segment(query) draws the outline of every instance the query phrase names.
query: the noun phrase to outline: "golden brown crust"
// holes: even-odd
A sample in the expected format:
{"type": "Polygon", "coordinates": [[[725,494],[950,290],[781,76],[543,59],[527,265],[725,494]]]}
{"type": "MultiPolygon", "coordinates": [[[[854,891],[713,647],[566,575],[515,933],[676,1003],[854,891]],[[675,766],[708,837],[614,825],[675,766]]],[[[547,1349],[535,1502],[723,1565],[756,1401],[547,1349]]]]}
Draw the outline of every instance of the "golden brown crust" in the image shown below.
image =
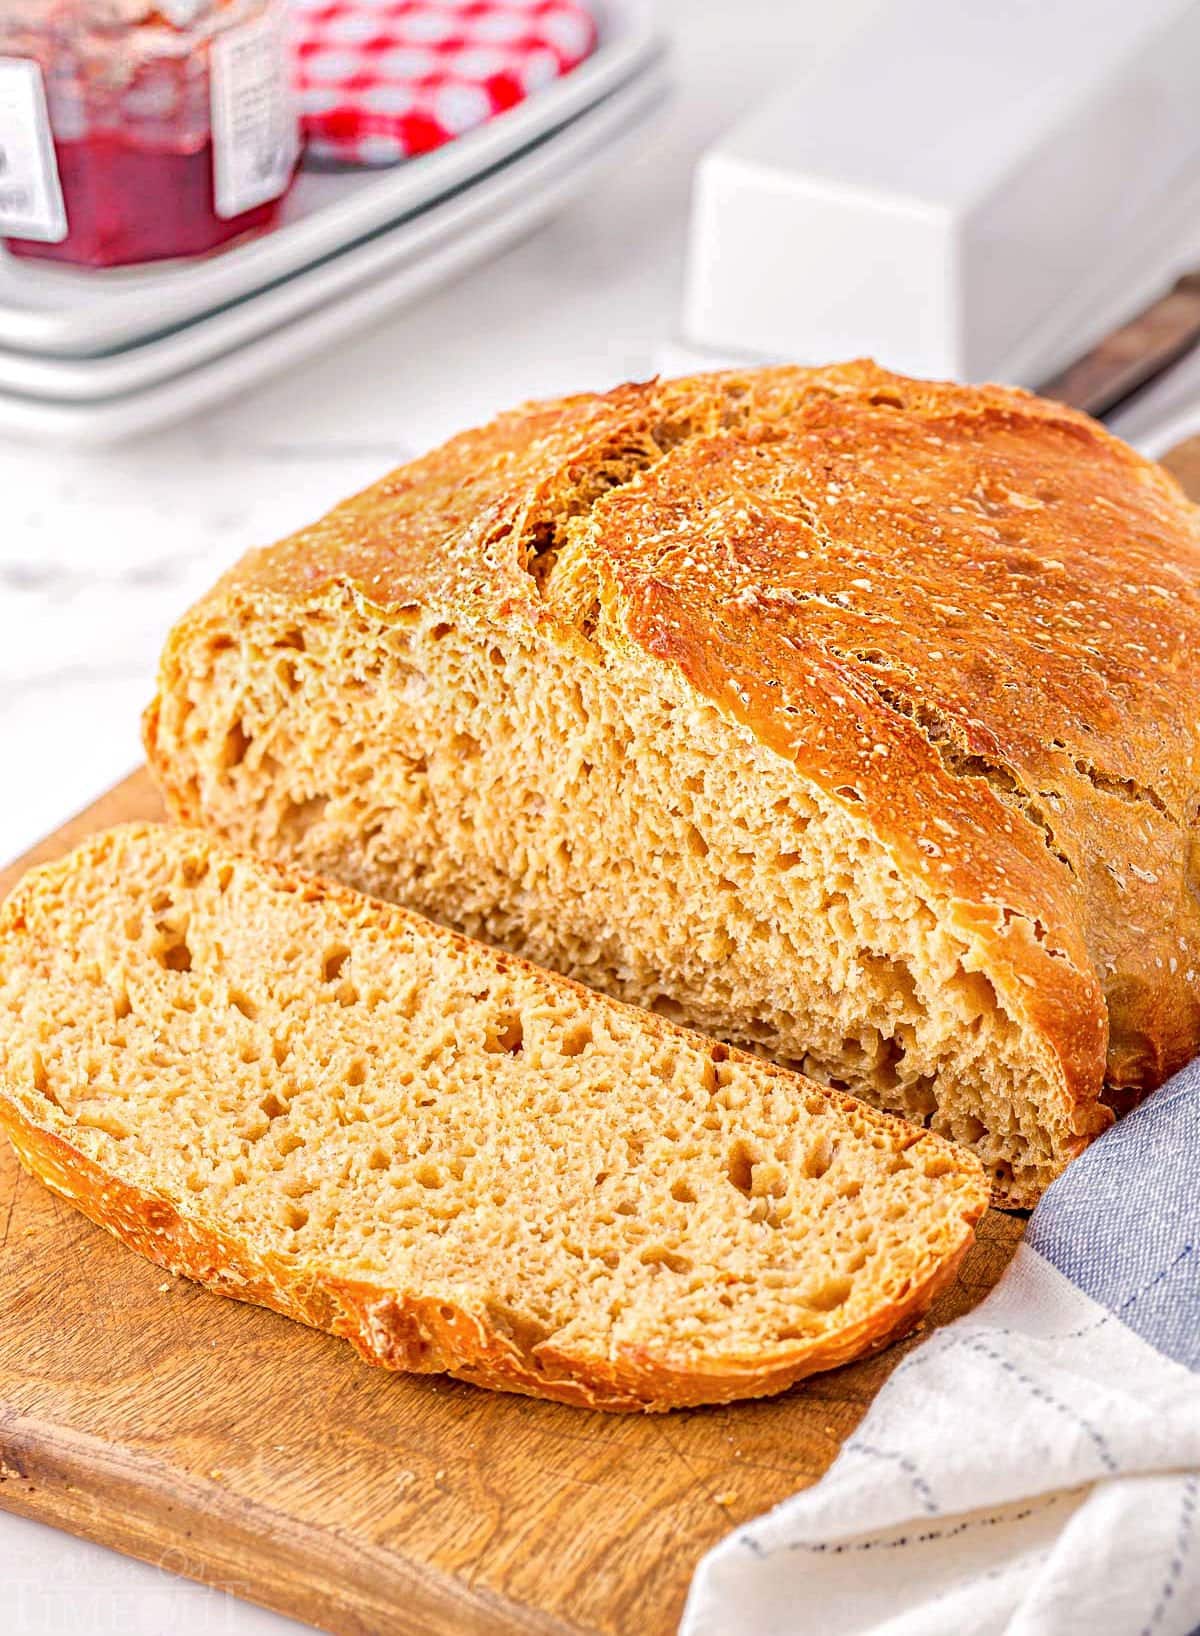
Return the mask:
{"type": "MultiPolygon", "coordinates": [[[[518,410],[404,468],[290,540],[248,557],[174,635],[164,657],[163,689],[194,622],[237,598],[334,605],[347,594],[385,611],[440,604],[481,625],[528,621],[569,644],[603,611],[610,635],[684,674],[691,686],[859,815],[907,872],[950,910],[956,930],[981,944],[1005,1007],[1048,1042],[1062,1065],[1069,1127],[1080,1147],[1108,1123],[1102,1080],[1135,1095],[1157,1084],[1200,1047],[1200,842],[1196,842],[1200,703],[1200,524],[1172,479],[1083,416],[1016,391],[913,382],[859,362],[825,370],[778,369],[636,385],[518,410]],[[631,468],[615,485],[606,474],[616,460],[631,468]]],[[[176,815],[202,821],[157,734],[155,707],[147,715],[147,747],[176,815]]]]}
{"type": "Polygon", "coordinates": [[[230,1297],[268,1308],[294,1320],[348,1340],[365,1362],[403,1372],[446,1373],[478,1385],[610,1412],[654,1412],[777,1394],[804,1378],[874,1352],[910,1332],[954,1278],[972,1242],[985,1200],[963,1212],[961,1242],[924,1281],[865,1323],[822,1339],[780,1348],[768,1355],[739,1360],[737,1366],[680,1364],[644,1349],[628,1349],[617,1359],[574,1355],[543,1345],[530,1350],[487,1326],[482,1318],[439,1299],[400,1295],[362,1282],[315,1278],[280,1260],[269,1264],[251,1255],[236,1239],[182,1217],[170,1202],[107,1174],[87,1155],[25,1117],[13,1102],[0,1095],[0,1124],[27,1171],[145,1259],[230,1297]]]}

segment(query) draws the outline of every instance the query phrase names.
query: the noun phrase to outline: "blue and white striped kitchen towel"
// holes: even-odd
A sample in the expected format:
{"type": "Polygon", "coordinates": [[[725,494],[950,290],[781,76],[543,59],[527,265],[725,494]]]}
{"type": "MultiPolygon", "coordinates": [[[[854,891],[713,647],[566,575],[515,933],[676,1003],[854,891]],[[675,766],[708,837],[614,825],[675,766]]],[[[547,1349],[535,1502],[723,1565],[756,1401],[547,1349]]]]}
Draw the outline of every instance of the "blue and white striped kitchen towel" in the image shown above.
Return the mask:
{"type": "Polygon", "coordinates": [[[900,1364],[823,1480],[727,1538],[702,1560],[692,1584],[681,1636],[1080,1636],[1192,1636],[1200,1630],[1200,1067],[1196,1062],[1094,1144],[1045,1195],[1005,1276],[976,1311],[937,1332],[900,1364]]]}

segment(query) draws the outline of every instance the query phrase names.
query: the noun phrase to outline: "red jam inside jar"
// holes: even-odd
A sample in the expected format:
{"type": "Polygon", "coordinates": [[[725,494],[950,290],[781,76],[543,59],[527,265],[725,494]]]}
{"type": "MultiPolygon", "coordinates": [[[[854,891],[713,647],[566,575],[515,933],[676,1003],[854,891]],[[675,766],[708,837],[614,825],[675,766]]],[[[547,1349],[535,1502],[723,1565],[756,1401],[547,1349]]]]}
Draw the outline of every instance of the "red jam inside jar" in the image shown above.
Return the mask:
{"type": "Polygon", "coordinates": [[[103,267],[203,254],[249,232],[271,227],[294,172],[298,146],[288,91],[290,68],[278,0],[15,0],[0,0],[0,57],[30,58],[40,66],[67,231],[58,241],[17,237],[4,240],[13,255],[103,267]],[[220,147],[232,141],[269,150],[257,154],[220,147]],[[214,116],[232,101],[233,114],[222,123],[214,116]],[[234,183],[217,186],[222,162],[234,183]]]}

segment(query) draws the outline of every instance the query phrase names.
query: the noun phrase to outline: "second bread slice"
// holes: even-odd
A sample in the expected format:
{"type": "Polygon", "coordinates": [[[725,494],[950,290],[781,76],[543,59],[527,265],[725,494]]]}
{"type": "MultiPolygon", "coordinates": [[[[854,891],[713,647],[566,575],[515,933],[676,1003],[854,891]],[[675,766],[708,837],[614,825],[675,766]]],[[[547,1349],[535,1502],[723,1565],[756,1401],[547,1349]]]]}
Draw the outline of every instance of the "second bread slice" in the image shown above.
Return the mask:
{"type": "Polygon", "coordinates": [[[107,833],[23,881],[0,915],[0,1119],[29,1170],[146,1256],[215,1288],[349,1338],[368,1361],[609,1409],[657,1409],[776,1392],[808,1373],[841,1364],[911,1328],[961,1261],[988,1193],[974,1158],[850,1099],[447,932],[408,912],[263,864],[191,832],[138,826],[107,833]]]}

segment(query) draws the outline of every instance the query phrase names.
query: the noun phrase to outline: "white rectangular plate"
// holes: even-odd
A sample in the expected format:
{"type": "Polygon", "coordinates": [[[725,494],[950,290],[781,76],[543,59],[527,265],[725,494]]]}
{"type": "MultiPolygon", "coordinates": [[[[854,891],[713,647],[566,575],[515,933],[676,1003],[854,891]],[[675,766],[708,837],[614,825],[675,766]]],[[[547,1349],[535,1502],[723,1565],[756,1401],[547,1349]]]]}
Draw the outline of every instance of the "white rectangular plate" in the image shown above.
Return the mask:
{"type": "MultiPolygon", "coordinates": [[[[666,94],[665,72],[652,69],[575,124],[571,131],[511,164],[492,182],[486,210],[482,189],[477,200],[464,201],[457,231],[448,231],[416,254],[392,258],[388,234],[349,250],[314,273],[313,293],[320,288],[320,300],[231,350],[142,391],[76,403],[0,394],[0,432],[79,444],[107,444],[195,413],[322,349],[386,310],[412,303],[480,261],[494,255],[556,211],[589,183],[597,170],[614,159],[641,131],[666,94]],[[341,263],[336,294],[330,281],[331,269],[341,263]]],[[[287,300],[288,284],[263,299],[287,300]]]]}
{"type": "Polygon", "coordinates": [[[367,281],[432,254],[481,221],[511,209],[524,190],[537,190],[546,178],[560,175],[582,156],[619,137],[631,109],[639,111],[662,92],[662,75],[652,67],[551,135],[450,197],[371,235],[339,253],[141,345],[89,358],[47,357],[0,349],[0,393],[59,402],[86,403],[142,391],[228,352],[367,281]]]}
{"type": "Polygon", "coordinates": [[[481,127],[424,156],[382,171],[303,172],[285,202],[281,223],[273,231],[202,260],[106,271],[75,269],[0,255],[0,347],[59,356],[90,356],[137,344],[276,282],[465,186],[605,97],[654,60],[664,49],[649,0],[607,0],[598,10],[600,41],[596,51],[572,72],[481,127]]]}

